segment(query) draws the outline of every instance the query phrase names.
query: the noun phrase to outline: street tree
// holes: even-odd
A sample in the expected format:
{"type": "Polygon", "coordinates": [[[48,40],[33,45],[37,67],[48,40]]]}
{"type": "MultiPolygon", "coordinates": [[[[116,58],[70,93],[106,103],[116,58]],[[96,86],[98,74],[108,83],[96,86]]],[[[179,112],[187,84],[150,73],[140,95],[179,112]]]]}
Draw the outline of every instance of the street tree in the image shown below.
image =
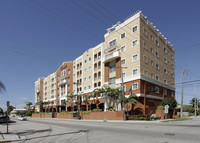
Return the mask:
{"type": "Polygon", "coordinates": [[[169,110],[174,110],[177,106],[177,101],[173,98],[165,98],[165,100],[164,98],[161,104],[161,105],[166,106],[164,105],[169,105],[169,110]]]}
{"type": "Polygon", "coordinates": [[[1,92],[6,91],[6,88],[4,84],[0,81],[0,93],[3,93],[1,92]]]}

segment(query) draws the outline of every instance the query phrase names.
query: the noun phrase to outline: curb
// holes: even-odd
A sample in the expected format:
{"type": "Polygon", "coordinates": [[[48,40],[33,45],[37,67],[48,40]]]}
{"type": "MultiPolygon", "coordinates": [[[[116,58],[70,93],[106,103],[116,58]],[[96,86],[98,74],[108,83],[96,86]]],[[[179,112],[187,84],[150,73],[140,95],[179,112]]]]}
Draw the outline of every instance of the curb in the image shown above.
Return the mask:
{"type": "Polygon", "coordinates": [[[11,140],[0,140],[0,143],[9,142],[11,142],[11,140]]]}

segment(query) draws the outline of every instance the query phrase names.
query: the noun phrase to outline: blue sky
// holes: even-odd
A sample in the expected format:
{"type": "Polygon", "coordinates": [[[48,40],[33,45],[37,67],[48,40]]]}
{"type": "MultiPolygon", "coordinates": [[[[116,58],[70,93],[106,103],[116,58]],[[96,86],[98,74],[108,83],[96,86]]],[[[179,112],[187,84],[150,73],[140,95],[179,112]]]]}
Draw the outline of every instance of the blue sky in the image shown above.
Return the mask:
{"type": "MultiPolygon", "coordinates": [[[[182,81],[182,74],[178,71],[186,67],[189,71],[186,77],[186,81],[196,80],[200,79],[199,73],[200,69],[198,62],[200,58],[199,54],[200,50],[200,44],[199,35],[200,31],[199,24],[200,26],[199,8],[200,2],[196,0],[190,1],[176,1],[170,0],[166,1],[154,0],[150,1],[146,0],[135,1],[131,0],[99,0],[97,1],[110,11],[117,17],[114,17],[103,9],[93,0],[86,1],[109,17],[108,19],[96,11],[83,0],[76,0],[75,2],[100,19],[100,21],[87,13],[69,0],[36,0],[38,1],[22,0],[18,1],[14,0],[0,0],[0,79],[5,85],[7,89],[6,93],[0,95],[0,107],[5,107],[6,101],[9,100],[11,104],[19,108],[24,106],[26,101],[30,101],[34,102],[34,83],[38,77],[44,77],[56,71],[63,61],[70,61],[81,55],[86,50],[104,41],[103,37],[107,29],[113,25],[118,21],[122,21],[140,9],[148,20],[156,26],[174,46],[176,52],[175,57],[175,73],[176,83],[182,81]]],[[[194,96],[194,84],[185,85],[184,103],[188,104],[190,99],[194,96]]],[[[181,87],[177,85],[176,92],[176,99],[180,103],[181,87]]],[[[199,96],[199,85],[196,81],[197,85],[197,96],[199,96]]]]}

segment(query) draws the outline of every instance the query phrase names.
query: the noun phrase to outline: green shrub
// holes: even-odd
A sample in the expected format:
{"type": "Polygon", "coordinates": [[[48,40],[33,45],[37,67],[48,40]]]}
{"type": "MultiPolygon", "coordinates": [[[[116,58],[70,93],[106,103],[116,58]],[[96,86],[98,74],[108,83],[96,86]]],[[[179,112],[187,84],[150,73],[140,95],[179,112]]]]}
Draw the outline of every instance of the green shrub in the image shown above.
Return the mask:
{"type": "Polygon", "coordinates": [[[90,114],[92,112],[90,111],[82,111],[83,114],[90,114]]]}
{"type": "Polygon", "coordinates": [[[64,111],[60,112],[60,114],[67,114],[65,113],[67,112],[64,111]]]}
{"type": "Polygon", "coordinates": [[[158,107],[157,105],[157,110],[164,110],[164,106],[160,105],[158,107]]]}
{"type": "Polygon", "coordinates": [[[96,108],[98,109],[93,109],[92,112],[102,112],[102,109],[96,108]]]}

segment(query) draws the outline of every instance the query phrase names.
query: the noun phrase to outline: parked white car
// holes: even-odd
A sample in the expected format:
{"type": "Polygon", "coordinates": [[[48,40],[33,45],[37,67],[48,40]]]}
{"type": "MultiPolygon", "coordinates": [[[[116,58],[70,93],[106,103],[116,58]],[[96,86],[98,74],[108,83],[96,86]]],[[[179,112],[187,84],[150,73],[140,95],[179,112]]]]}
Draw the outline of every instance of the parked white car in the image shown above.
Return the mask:
{"type": "Polygon", "coordinates": [[[18,120],[22,121],[27,120],[27,117],[24,115],[19,115],[18,118],[18,120]]]}

